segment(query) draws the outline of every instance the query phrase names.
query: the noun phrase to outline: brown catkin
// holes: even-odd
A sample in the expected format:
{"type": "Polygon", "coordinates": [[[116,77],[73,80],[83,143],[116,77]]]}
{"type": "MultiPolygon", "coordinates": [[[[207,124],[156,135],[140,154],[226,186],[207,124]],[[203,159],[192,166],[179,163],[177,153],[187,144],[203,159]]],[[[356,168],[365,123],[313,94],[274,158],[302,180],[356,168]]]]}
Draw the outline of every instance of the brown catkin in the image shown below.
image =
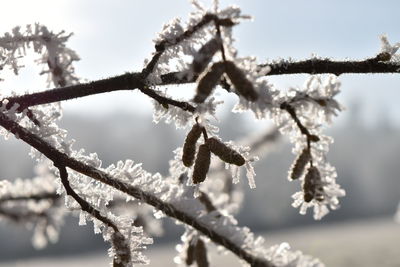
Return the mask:
{"type": "Polygon", "coordinates": [[[213,64],[209,71],[200,77],[198,82],[196,96],[195,96],[193,101],[197,103],[203,103],[205,100],[211,93],[213,89],[218,83],[225,70],[224,64],[222,62],[218,62],[213,64]]]}
{"type": "Polygon", "coordinates": [[[226,61],[225,64],[225,70],[230,80],[240,95],[241,95],[250,101],[255,101],[258,99],[258,95],[254,88],[253,84],[247,79],[245,73],[239,68],[231,61],[226,61]]]}
{"type": "Polygon", "coordinates": [[[217,139],[215,138],[208,138],[206,142],[211,152],[218,156],[219,158],[225,162],[236,165],[241,166],[245,164],[245,160],[240,154],[217,139]]]}
{"type": "Polygon", "coordinates": [[[312,199],[317,198],[318,201],[322,201],[323,196],[319,193],[317,193],[317,187],[321,193],[323,189],[321,185],[321,178],[319,170],[315,166],[311,166],[308,170],[308,171],[305,177],[303,185],[304,201],[309,203],[312,199]]]}
{"type": "Polygon", "coordinates": [[[196,246],[195,255],[195,257],[197,264],[198,267],[208,267],[209,265],[209,263],[207,257],[207,252],[206,247],[204,243],[201,239],[198,239],[196,246]]]}
{"type": "Polygon", "coordinates": [[[188,167],[192,166],[194,161],[196,149],[196,144],[201,135],[203,128],[203,127],[196,123],[189,132],[185,140],[183,148],[182,160],[184,165],[188,167]]]}
{"type": "Polygon", "coordinates": [[[211,156],[210,150],[206,144],[203,144],[199,146],[199,148],[194,167],[192,179],[193,183],[196,184],[200,183],[204,181],[208,172],[210,164],[211,156]]]}
{"type": "Polygon", "coordinates": [[[293,180],[300,178],[303,173],[306,166],[309,162],[311,160],[311,156],[310,151],[308,148],[304,148],[302,152],[296,159],[293,165],[292,166],[290,174],[290,178],[293,180]]]}
{"type": "Polygon", "coordinates": [[[189,266],[193,264],[195,257],[195,247],[196,249],[195,243],[194,245],[191,239],[189,242],[189,245],[186,251],[186,257],[185,261],[187,266],[189,266]]]}
{"type": "Polygon", "coordinates": [[[197,75],[203,72],[206,68],[210,62],[215,53],[221,48],[222,43],[220,38],[213,38],[213,39],[209,41],[201,47],[197,54],[194,58],[192,63],[191,68],[194,74],[197,75]]]}

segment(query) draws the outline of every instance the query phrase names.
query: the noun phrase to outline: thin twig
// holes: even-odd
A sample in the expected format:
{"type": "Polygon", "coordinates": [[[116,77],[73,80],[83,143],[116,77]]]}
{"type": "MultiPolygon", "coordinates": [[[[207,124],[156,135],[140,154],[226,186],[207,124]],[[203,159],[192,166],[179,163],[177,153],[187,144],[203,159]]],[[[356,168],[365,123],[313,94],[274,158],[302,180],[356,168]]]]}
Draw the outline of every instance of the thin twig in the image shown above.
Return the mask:
{"type": "Polygon", "coordinates": [[[68,173],[66,169],[66,165],[59,161],[55,161],[54,163],[57,168],[58,168],[60,175],[61,181],[66,191],[67,195],[70,195],[80,205],[82,210],[88,213],[106,225],[112,228],[115,232],[119,232],[118,228],[111,220],[104,216],[96,209],[85,200],[78,195],[72,188],[68,180],[68,173]]]}
{"type": "Polygon", "coordinates": [[[13,201],[25,201],[32,200],[36,201],[47,200],[56,200],[60,198],[60,194],[59,196],[56,192],[44,192],[42,193],[34,194],[22,196],[4,196],[0,198],[0,204],[4,202],[13,201]]]}

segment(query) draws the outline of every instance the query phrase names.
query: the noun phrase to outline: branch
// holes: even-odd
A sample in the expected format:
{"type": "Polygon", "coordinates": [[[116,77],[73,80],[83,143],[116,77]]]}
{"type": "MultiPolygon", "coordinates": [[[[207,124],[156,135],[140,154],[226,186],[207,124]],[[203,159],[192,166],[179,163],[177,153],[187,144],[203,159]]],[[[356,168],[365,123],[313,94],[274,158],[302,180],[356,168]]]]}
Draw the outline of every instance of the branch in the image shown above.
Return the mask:
{"type": "MultiPolygon", "coordinates": [[[[268,267],[275,266],[265,259],[260,258],[252,254],[248,251],[233,242],[230,238],[223,235],[199,221],[193,216],[178,209],[173,205],[165,202],[152,194],[144,191],[138,188],[114,179],[108,174],[101,170],[83,163],[59,151],[37,136],[31,133],[26,129],[10,119],[5,115],[0,112],[0,125],[17,136],[22,140],[39,151],[55,163],[59,169],[61,166],[60,173],[68,194],[74,194],[68,186],[65,167],[68,167],[78,172],[88,176],[103,183],[146,203],[160,210],[170,217],[174,218],[186,224],[191,226],[209,238],[215,243],[223,246],[253,266],[268,267]]],[[[93,212],[86,204],[76,199],[80,205],[81,203],[82,208],[93,212]]],[[[222,217],[224,215],[218,214],[222,217]]]]}
{"type": "Polygon", "coordinates": [[[33,106],[69,100],[86,96],[122,90],[130,90],[139,89],[141,92],[154,99],[161,104],[170,105],[175,106],[187,111],[193,112],[195,111],[195,107],[186,102],[179,101],[166,97],[160,95],[155,91],[145,85],[145,81],[141,73],[127,73],[122,75],[110,78],[95,81],[87,83],[52,89],[40,92],[7,98],[8,102],[6,106],[7,108],[11,108],[15,104],[19,104],[17,111],[21,112],[28,108],[33,106]]]}
{"type": "MultiPolygon", "coordinates": [[[[146,82],[141,73],[126,73],[126,74],[82,84],[52,89],[41,92],[8,98],[9,102],[6,106],[9,108],[16,103],[20,104],[18,111],[22,112],[26,108],[33,106],[68,100],[82,97],[92,95],[121,90],[131,90],[138,89],[143,93],[154,99],[160,103],[175,106],[191,112],[195,112],[195,107],[187,102],[177,101],[160,95],[155,91],[145,86],[146,82]]],[[[271,66],[271,70],[267,75],[305,74],[303,73],[314,74],[332,73],[338,75],[356,73],[400,73],[400,64],[392,62],[380,62],[373,58],[360,61],[332,61],[328,59],[313,59],[296,62],[292,62],[284,61],[280,63],[264,64],[260,65],[260,68],[267,66],[271,66]]],[[[194,77],[190,79],[178,72],[172,72],[161,76],[162,81],[158,86],[177,84],[194,83],[198,77],[194,77]]]]}
{"type": "Polygon", "coordinates": [[[50,199],[52,200],[56,200],[60,198],[60,197],[61,196],[54,192],[43,192],[45,193],[41,193],[23,196],[4,196],[0,198],[0,204],[4,202],[11,201],[26,201],[31,200],[38,201],[50,199]]]}
{"type": "Polygon", "coordinates": [[[33,218],[35,219],[38,218],[47,218],[49,217],[47,213],[42,211],[38,212],[28,211],[23,212],[19,211],[20,212],[14,211],[12,211],[8,209],[4,209],[3,207],[0,207],[0,215],[5,217],[15,222],[21,222],[28,221],[33,218]]]}
{"type": "Polygon", "coordinates": [[[271,70],[267,75],[275,75],[298,74],[319,74],[330,73],[338,76],[342,74],[355,74],[388,73],[400,73],[400,67],[399,63],[378,61],[376,57],[360,61],[333,61],[329,59],[311,59],[297,62],[283,61],[278,63],[264,64],[260,65],[260,67],[270,66],[271,70]]]}

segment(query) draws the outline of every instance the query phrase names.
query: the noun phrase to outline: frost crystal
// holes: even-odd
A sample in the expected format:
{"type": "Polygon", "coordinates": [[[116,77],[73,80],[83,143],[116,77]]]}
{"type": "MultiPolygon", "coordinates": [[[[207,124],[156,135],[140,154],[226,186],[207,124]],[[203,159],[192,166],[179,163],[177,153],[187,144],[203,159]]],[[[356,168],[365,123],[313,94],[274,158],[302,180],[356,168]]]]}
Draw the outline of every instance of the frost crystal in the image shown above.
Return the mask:
{"type": "Polygon", "coordinates": [[[3,37],[0,37],[0,70],[7,66],[14,71],[15,74],[18,74],[19,69],[24,66],[18,64],[18,59],[26,55],[26,50],[33,47],[34,52],[42,56],[36,61],[44,66],[45,66],[41,74],[49,73],[48,80],[58,86],[59,85],[63,86],[77,82],[78,80],[74,73],[73,62],[79,60],[79,57],[76,52],[66,47],[65,44],[71,36],[73,34],[67,34],[63,31],[56,34],[49,31],[45,26],[38,24],[26,26],[25,32],[21,32],[21,27],[15,27],[12,31],[12,33],[5,33],[3,37]]]}
{"type": "Polygon", "coordinates": [[[381,38],[381,49],[380,53],[386,53],[390,55],[390,59],[391,59],[395,61],[400,61],[400,56],[397,54],[396,53],[400,47],[400,42],[397,43],[393,45],[390,44],[388,40],[386,35],[381,35],[380,40],[381,38]]]}

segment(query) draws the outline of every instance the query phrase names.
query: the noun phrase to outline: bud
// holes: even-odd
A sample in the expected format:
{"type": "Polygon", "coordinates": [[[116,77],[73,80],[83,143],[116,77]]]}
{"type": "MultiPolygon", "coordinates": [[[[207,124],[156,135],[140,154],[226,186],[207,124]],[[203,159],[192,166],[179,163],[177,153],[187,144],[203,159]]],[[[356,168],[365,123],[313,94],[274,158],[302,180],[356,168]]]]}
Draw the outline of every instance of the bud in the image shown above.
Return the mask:
{"type": "Polygon", "coordinates": [[[231,61],[226,61],[225,64],[225,70],[230,80],[238,92],[238,93],[244,97],[249,101],[255,101],[258,99],[258,95],[254,88],[252,83],[247,79],[245,73],[239,68],[231,61]]]}
{"type": "Polygon", "coordinates": [[[316,135],[311,134],[309,135],[308,136],[309,140],[312,142],[318,142],[320,140],[318,136],[316,135]]]}
{"type": "Polygon", "coordinates": [[[184,165],[188,167],[192,166],[194,161],[196,149],[196,144],[198,139],[199,139],[203,129],[203,127],[196,123],[197,124],[194,124],[192,128],[188,134],[185,140],[185,142],[183,148],[182,160],[184,165]]]}
{"type": "Polygon", "coordinates": [[[207,252],[206,247],[204,243],[201,239],[198,239],[196,246],[195,255],[195,257],[197,264],[198,267],[208,267],[209,265],[207,257],[207,252]]]}
{"type": "Polygon", "coordinates": [[[202,144],[199,148],[196,159],[194,167],[192,180],[194,184],[202,183],[205,179],[210,166],[211,156],[210,150],[206,144],[202,144]]]}
{"type": "Polygon", "coordinates": [[[203,192],[200,192],[199,200],[205,207],[207,211],[207,212],[211,212],[216,210],[216,209],[211,200],[208,196],[208,195],[203,192]]]}
{"type": "Polygon", "coordinates": [[[238,23],[236,23],[229,18],[224,18],[226,19],[219,19],[218,22],[219,25],[225,27],[231,27],[237,24],[238,23]]]}
{"type": "Polygon", "coordinates": [[[245,164],[245,160],[239,153],[227,146],[216,138],[208,138],[206,142],[211,152],[218,156],[219,158],[225,162],[236,165],[241,166],[245,164]]]}
{"type": "Polygon", "coordinates": [[[211,93],[213,89],[218,83],[225,70],[224,64],[222,62],[218,62],[213,64],[213,65],[210,69],[206,74],[201,76],[198,83],[196,96],[194,98],[194,102],[199,103],[203,103],[205,100],[211,93]]]}
{"type": "Polygon", "coordinates": [[[380,53],[376,56],[376,60],[379,61],[390,61],[392,56],[391,55],[390,53],[386,52],[382,52],[380,53]]]}
{"type": "Polygon", "coordinates": [[[193,73],[197,75],[203,72],[206,68],[210,62],[215,53],[221,48],[222,43],[220,38],[214,38],[203,45],[194,58],[191,67],[193,73]]]}
{"type": "Polygon", "coordinates": [[[304,148],[302,152],[297,158],[291,168],[290,174],[290,178],[293,180],[300,178],[304,171],[305,167],[310,160],[311,158],[310,150],[308,148],[304,148]]]}

